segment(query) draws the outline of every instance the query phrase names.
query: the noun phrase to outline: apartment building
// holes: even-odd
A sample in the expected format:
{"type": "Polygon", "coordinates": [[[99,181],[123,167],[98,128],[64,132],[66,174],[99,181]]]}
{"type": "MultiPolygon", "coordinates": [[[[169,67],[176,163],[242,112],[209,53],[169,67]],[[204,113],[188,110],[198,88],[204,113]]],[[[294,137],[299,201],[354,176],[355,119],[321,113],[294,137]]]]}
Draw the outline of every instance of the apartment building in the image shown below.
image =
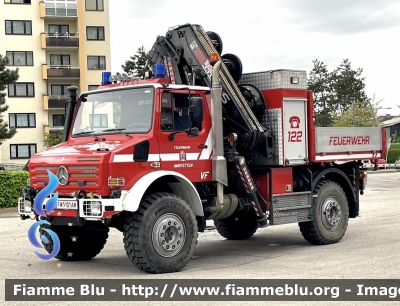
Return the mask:
{"type": "MultiPolygon", "coordinates": [[[[10,61],[9,68],[19,68],[20,77],[16,84],[9,84],[8,89],[8,96],[6,101],[9,107],[4,119],[8,121],[9,125],[17,128],[17,134],[11,139],[3,143],[0,147],[0,163],[10,163],[25,164],[32,155],[45,149],[43,145],[45,133],[52,133],[62,131],[64,123],[64,112],[65,102],[68,98],[66,88],[71,85],[79,87],[81,92],[97,88],[101,83],[101,76],[102,72],[111,68],[109,23],[109,0],[0,0],[0,16],[4,19],[0,23],[0,54],[7,55],[10,61]]],[[[102,117],[94,118],[101,123],[102,117]]]]}

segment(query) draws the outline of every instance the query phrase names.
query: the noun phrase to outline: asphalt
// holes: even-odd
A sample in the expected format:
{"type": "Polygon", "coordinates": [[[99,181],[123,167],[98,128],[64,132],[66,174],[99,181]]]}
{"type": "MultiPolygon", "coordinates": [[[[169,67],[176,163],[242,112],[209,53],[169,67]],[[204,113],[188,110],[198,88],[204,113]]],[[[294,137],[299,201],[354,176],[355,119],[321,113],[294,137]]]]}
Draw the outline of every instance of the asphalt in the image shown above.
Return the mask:
{"type": "MultiPolygon", "coordinates": [[[[40,251],[30,244],[27,238],[27,232],[33,221],[19,221],[17,214],[10,212],[2,215],[0,219],[0,262],[2,279],[15,278],[19,279],[42,278],[67,279],[150,279],[166,279],[170,280],[185,279],[308,279],[382,279],[386,278],[399,279],[400,275],[400,240],[399,236],[400,230],[400,172],[386,171],[373,172],[369,178],[366,192],[361,198],[361,218],[350,219],[348,229],[342,241],[336,244],[324,246],[311,245],[303,239],[297,224],[282,225],[259,229],[253,237],[244,241],[228,241],[220,236],[210,222],[208,230],[200,235],[194,258],[181,272],[164,275],[151,275],[136,269],[129,260],[124,252],[121,233],[115,230],[111,230],[109,239],[103,251],[93,260],[86,262],[60,262],[54,259],[47,261],[40,260],[33,251],[40,251]]],[[[202,302],[202,305],[267,305],[273,305],[277,303],[249,302],[202,302]]],[[[279,302],[279,305],[335,305],[339,302],[279,302]]],[[[343,302],[339,304],[347,305],[399,305],[399,301],[393,303],[383,302],[343,302]]],[[[130,302],[79,302],[79,305],[136,305],[130,302]]],[[[45,302],[1,302],[1,305],[41,305],[45,302]]],[[[196,305],[201,302],[188,302],[167,301],[168,305],[196,305]]],[[[46,302],[47,305],[78,305],[77,302],[46,302]]],[[[166,305],[166,302],[141,302],[140,305],[166,305]]],[[[0,285],[0,301],[4,301],[4,281],[0,285]]]]}

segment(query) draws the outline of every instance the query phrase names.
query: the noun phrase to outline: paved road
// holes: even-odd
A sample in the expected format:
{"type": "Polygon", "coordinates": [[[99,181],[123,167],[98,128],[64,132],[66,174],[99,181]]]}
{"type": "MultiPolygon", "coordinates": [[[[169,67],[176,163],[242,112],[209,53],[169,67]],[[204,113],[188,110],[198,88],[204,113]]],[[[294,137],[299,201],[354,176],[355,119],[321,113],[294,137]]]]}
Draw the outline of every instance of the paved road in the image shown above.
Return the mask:
{"type": "MultiPolygon", "coordinates": [[[[86,278],[181,279],[214,278],[226,279],[250,278],[286,278],[290,279],[351,278],[400,278],[400,260],[398,255],[400,248],[400,208],[400,172],[378,172],[368,176],[368,189],[362,197],[361,208],[362,218],[351,219],[346,235],[340,243],[327,246],[314,246],[307,243],[301,236],[297,224],[277,226],[259,230],[252,238],[246,241],[226,241],[214,230],[208,230],[200,236],[195,258],[182,272],[165,275],[152,275],[144,273],[134,268],[125,255],[122,243],[122,234],[115,230],[111,230],[109,241],[100,255],[90,262],[66,263],[55,260],[45,261],[38,259],[34,253],[35,248],[28,242],[27,233],[32,221],[21,221],[12,214],[0,215],[0,258],[2,278],[65,278],[86,278]]],[[[3,302],[7,305],[39,305],[40,302],[23,302],[25,304],[14,302],[3,302]]],[[[76,302],[65,302],[57,304],[52,302],[47,305],[76,305],[76,302]]],[[[0,300],[4,301],[4,283],[2,283],[0,300]]],[[[348,305],[367,305],[372,303],[359,303],[349,302],[348,305]]],[[[168,302],[169,305],[185,305],[188,303],[168,302]]],[[[103,305],[101,304],[80,302],[79,305],[103,305]]],[[[117,302],[108,304],[119,305],[133,305],[126,303],[117,302]]],[[[281,305],[291,305],[296,303],[288,302],[281,305]]],[[[313,305],[314,303],[305,302],[304,305],[313,305]]],[[[255,304],[249,302],[245,305],[255,304]]]]}

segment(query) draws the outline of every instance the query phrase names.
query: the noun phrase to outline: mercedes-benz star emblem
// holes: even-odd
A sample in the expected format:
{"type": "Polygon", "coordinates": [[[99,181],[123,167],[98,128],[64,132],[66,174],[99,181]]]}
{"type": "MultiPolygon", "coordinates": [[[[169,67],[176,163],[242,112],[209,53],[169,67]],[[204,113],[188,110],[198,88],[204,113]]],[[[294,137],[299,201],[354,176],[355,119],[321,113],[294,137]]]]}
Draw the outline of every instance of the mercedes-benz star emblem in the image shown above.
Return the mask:
{"type": "Polygon", "coordinates": [[[57,171],[57,175],[59,182],[60,185],[66,185],[68,181],[68,173],[67,169],[63,166],[60,166],[57,171]]]}

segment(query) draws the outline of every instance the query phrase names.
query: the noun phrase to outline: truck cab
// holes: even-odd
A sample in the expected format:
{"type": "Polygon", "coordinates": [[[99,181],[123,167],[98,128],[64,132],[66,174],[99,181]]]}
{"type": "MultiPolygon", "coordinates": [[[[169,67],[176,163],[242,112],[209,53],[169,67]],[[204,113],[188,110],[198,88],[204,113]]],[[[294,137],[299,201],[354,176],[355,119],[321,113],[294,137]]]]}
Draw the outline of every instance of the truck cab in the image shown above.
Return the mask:
{"type": "MultiPolygon", "coordinates": [[[[209,88],[195,86],[187,87],[167,84],[166,80],[157,79],[152,82],[122,82],[109,86],[102,86],[98,90],[82,93],[78,100],[70,127],[67,126],[67,137],[66,141],[37,154],[30,160],[30,183],[37,193],[47,185],[48,176],[47,170],[51,171],[57,176],[59,185],[57,189],[60,202],[58,208],[77,209],[75,198],[90,196],[107,200],[112,196],[114,205],[109,205],[105,201],[100,207],[97,202],[91,206],[81,202],[80,217],[84,218],[88,217],[101,220],[105,216],[110,216],[123,210],[135,210],[131,203],[122,202],[117,204],[115,198],[119,194],[126,195],[140,179],[154,171],[161,170],[183,174],[190,182],[209,181],[211,177],[211,155],[210,136],[211,127],[209,105],[209,88]]],[[[66,212],[75,218],[74,210],[66,212]]],[[[52,214],[60,214],[56,209],[52,214]]]]}

